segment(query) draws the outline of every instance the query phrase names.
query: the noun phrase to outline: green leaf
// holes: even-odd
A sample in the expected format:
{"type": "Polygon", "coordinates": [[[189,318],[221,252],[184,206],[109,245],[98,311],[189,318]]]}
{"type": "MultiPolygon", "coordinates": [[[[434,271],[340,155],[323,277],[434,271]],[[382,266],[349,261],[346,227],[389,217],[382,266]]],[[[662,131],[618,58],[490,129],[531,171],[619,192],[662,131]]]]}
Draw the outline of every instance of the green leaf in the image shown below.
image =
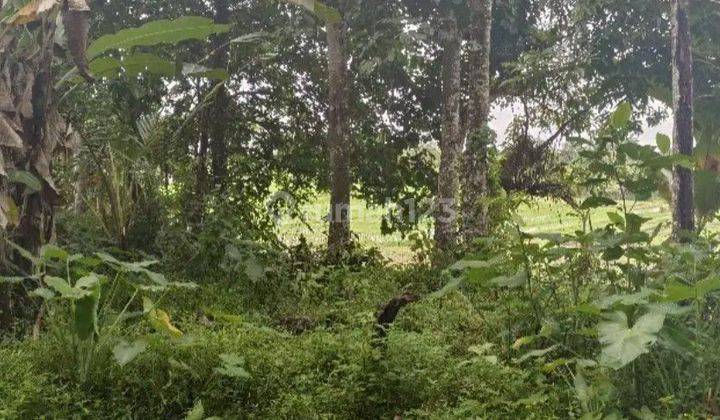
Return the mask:
{"type": "Polygon", "coordinates": [[[142,274],[157,285],[161,287],[167,287],[169,284],[164,275],[148,270],[147,267],[157,264],[157,261],[145,261],[133,263],[119,261],[114,257],[106,253],[100,252],[95,254],[106,264],[117,270],[134,273],[142,274]]]}
{"type": "Polygon", "coordinates": [[[170,44],[176,44],[183,41],[193,39],[204,39],[211,35],[229,31],[231,25],[223,25],[215,24],[212,19],[194,16],[187,16],[172,20],[159,20],[148,23],[140,27],[122,30],[114,34],[103,36],[91,44],[87,51],[88,58],[94,58],[108,51],[118,49],[128,49],[139,46],[152,46],[165,43],[170,44]]]}
{"type": "Polygon", "coordinates": [[[42,190],[42,184],[39,178],[29,172],[21,170],[13,170],[8,172],[7,177],[7,181],[11,183],[17,183],[25,185],[29,189],[34,193],[42,190]]]}
{"type": "Polygon", "coordinates": [[[61,295],[62,297],[70,299],[79,299],[84,297],[90,294],[86,291],[74,288],[64,279],[57,277],[50,276],[46,276],[43,280],[47,285],[61,295]]]}
{"type": "Polygon", "coordinates": [[[656,136],[656,144],[661,153],[666,154],[668,154],[670,150],[671,146],[671,141],[670,137],[664,134],[660,133],[659,132],[656,136]]]}
{"type": "Polygon", "coordinates": [[[70,256],[68,252],[58,246],[47,244],[41,247],[39,254],[42,260],[46,261],[55,260],[65,261],[70,256]]]}
{"type": "Polygon", "coordinates": [[[613,224],[622,227],[620,228],[624,228],[625,224],[625,219],[621,215],[616,212],[609,212],[607,213],[608,217],[613,224]]]}
{"type": "Polygon", "coordinates": [[[707,217],[715,214],[720,208],[720,178],[717,172],[704,170],[697,170],[694,175],[694,197],[695,209],[699,216],[707,217]]]}
{"type": "Polygon", "coordinates": [[[454,277],[439,290],[427,296],[430,298],[438,298],[443,297],[453,291],[457,289],[462,285],[464,281],[464,277],[460,276],[456,276],[458,277],[454,277]]]}
{"type": "Polygon", "coordinates": [[[121,366],[125,366],[133,360],[140,354],[146,350],[147,346],[147,342],[143,340],[138,340],[131,343],[126,342],[128,341],[123,341],[116,345],[113,350],[113,355],[117,363],[121,366]]]}
{"type": "Polygon", "coordinates": [[[119,78],[123,74],[132,77],[145,73],[161,76],[171,77],[175,76],[175,64],[170,61],[148,53],[138,53],[122,57],[120,61],[111,57],[101,57],[94,60],[90,63],[90,71],[97,77],[110,79],[110,80],[119,78]]]}
{"type": "Polygon", "coordinates": [[[251,43],[256,42],[262,40],[269,35],[265,32],[259,31],[261,32],[255,32],[243,35],[233,39],[229,42],[234,43],[251,43]]]}
{"type": "Polygon", "coordinates": [[[671,169],[675,166],[679,166],[691,170],[695,168],[695,162],[693,157],[685,155],[679,154],[672,154],[674,155],[661,156],[650,160],[646,163],[650,168],[659,169],[671,169]]]}
{"type": "Polygon", "coordinates": [[[526,284],[527,280],[527,273],[522,269],[512,276],[500,276],[493,279],[489,282],[499,287],[503,287],[514,288],[520,287],[526,284]]]}
{"type": "Polygon", "coordinates": [[[466,269],[477,268],[487,268],[495,266],[498,260],[494,259],[489,261],[477,260],[460,260],[453,264],[448,269],[452,271],[457,271],[466,269]]]}
{"type": "Polygon", "coordinates": [[[642,225],[653,219],[643,217],[633,213],[628,213],[626,217],[627,221],[625,231],[628,233],[638,233],[641,231],[642,225]]]}
{"type": "Polygon", "coordinates": [[[46,300],[49,300],[55,297],[55,293],[51,290],[43,287],[41,287],[34,290],[29,293],[30,296],[35,296],[40,297],[46,300]]]}
{"type": "Polygon", "coordinates": [[[101,279],[98,275],[94,273],[90,273],[90,274],[81,278],[77,280],[74,287],[77,289],[86,289],[86,290],[95,288],[99,284],[101,279]]]}
{"type": "Polygon", "coordinates": [[[602,257],[605,261],[615,261],[619,259],[624,255],[624,249],[620,246],[607,247],[603,252],[602,257]]]}
{"type": "Polygon", "coordinates": [[[625,127],[628,123],[632,115],[632,107],[629,102],[625,101],[620,104],[616,110],[612,115],[610,119],[610,123],[613,128],[619,129],[625,127]]]}
{"type": "Polygon", "coordinates": [[[0,276],[0,284],[17,284],[22,283],[25,278],[23,277],[16,277],[0,276]]]}
{"type": "Polygon", "coordinates": [[[534,358],[542,357],[558,348],[558,345],[554,345],[550,347],[545,349],[543,349],[530,351],[519,358],[514,363],[521,363],[529,359],[534,358]]]}
{"type": "Polygon", "coordinates": [[[39,260],[28,251],[9,239],[5,239],[6,243],[18,253],[22,257],[35,265],[39,264],[39,260]]]}
{"type": "Polygon", "coordinates": [[[665,318],[664,314],[651,312],[642,316],[633,327],[629,329],[627,316],[624,312],[616,311],[609,315],[607,320],[599,323],[598,328],[599,339],[602,346],[602,351],[600,360],[603,365],[617,370],[625,366],[644,354],[650,352],[650,346],[657,341],[657,335],[663,326],[665,318]]]}
{"type": "Polygon", "coordinates": [[[222,362],[221,366],[215,369],[215,371],[223,375],[235,378],[246,379],[251,377],[249,373],[244,369],[245,362],[243,358],[234,354],[221,354],[220,358],[222,362]]]}
{"type": "Polygon", "coordinates": [[[86,296],[76,300],[74,304],[74,323],[76,334],[80,340],[86,340],[92,338],[98,331],[98,313],[100,297],[100,288],[97,284],[92,291],[86,296]]]}
{"type": "Polygon", "coordinates": [[[205,411],[201,400],[198,400],[193,407],[188,413],[185,418],[185,420],[205,420],[205,411]]]}
{"type": "Polygon", "coordinates": [[[676,302],[688,300],[702,299],[712,292],[720,289],[720,276],[711,276],[699,281],[694,285],[686,285],[674,280],[667,283],[664,291],[665,297],[664,301],[671,302],[676,302]]]}
{"type": "Polygon", "coordinates": [[[584,200],[580,207],[582,209],[586,210],[596,208],[609,206],[616,205],[617,202],[607,197],[597,196],[591,196],[584,200]]]}
{"type": "Polygon", "coordinates": [[[183,63],[182,74],[186,76],[202,77],[210,80],[223,81],[229,79],[230,76],[227,70],[219,68],[209,68],[201,65],[189,63],[183,63]]]}
{"type": "Polygon", "coordinates": [[[597,302],[596,307],[603,309],[607,309],[619,304],[627,306],[640,305],[648,304],[649,298],[655,294],[656,292],[648,288],[643,288],[641,291],[633,294],[618,294],[609,296],[602,299],[597,302]]]}
{"type": "Polygon", "coordinates": [[[333,23],[341,22],[342,16],[338,10],[328,6],[317,0],[286,0],[290,2],[304,7],[320,19],[326,22],[333,23]]]}

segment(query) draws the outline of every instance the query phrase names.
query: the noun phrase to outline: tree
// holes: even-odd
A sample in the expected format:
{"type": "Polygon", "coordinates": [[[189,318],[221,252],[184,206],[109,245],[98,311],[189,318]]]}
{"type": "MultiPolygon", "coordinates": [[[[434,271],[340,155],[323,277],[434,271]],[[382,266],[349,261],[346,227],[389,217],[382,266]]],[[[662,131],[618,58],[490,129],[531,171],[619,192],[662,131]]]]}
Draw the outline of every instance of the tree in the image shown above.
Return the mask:
{"type": "MultiPolygon", "coordinates": [[[[694,147],[693,132],[693,62],[689,18],[689,0],[673,0],[672,15],[672,80],[674,125],[673,132],[674,137],[673,152],[684,155],[692,156],[694,147]]],[[[673,234],[675,238],[680,239],[695,228],[693,195],[693,175],[691,169],[677,165],[673,169],[672,195],[673,199],[673,234]]]]}
{"type": "MultiPolygon", "coordinates": [[[[225,191],[227,180],[228,149],[226,132],[228,124],[227,120],[230,116],[230,100],[224,83],[220,81],[219,89],[209,110],[210,118],[210,149],[212,158],[211,169],[213,188],[217,188],[221,193],[225,191]]],[[[229,39],[222,34],[217,34],[211,44],[212,49],[210,63],[212,68],[227,70],[229,59],[228,45],[229,39]]],[[[231,15],[229,9],[228,0],[214,0],[214,23],[219,24],[229,24],[231,15]]]]}
{"type": "Polygon", "coordinates": [[[441,34],[442,56],[442,125],[440,141],[440,159],[436,203],[438,207],[435,213],[435,241],[439,250],[448,251],[456,245],[457,239],[457,232],[456,203],[459,186],[459,156],[463,147],[461,128],[461,106],[462,92],[461,87],[462,65],[462,41],[455,11],[451,8],[444,17],[441,34]]]}
{"type": "Polygon", "coordinates": [[[327,41],[329,94],[328,103],[328,137],[327,141],[330,169],[330,202],[328,244],[328,253],[331,259],[337,259],[348,246],[350,241],[350,203],[351,183],[348,156],[349,150],[348,89],[348,71],[347,67],[348,59],[346,47],[347,41],[347,29],[346,24],[343,20],[327,19],[325,26],[327,41]]]}
{"type": "Polygon", "coordinates": [[[469,39],[476,45],[471,54],[471,75],[469,80],[472,85],[467,120],[467,136],[464,157],[462,220],[462,235],[465,242],[469,243],[476,238],[487,235],[489,226],[487,204],[482,201],[488,194],[488,179],[489,173],[488,148],[493,142],[493,134],[488,125],[491,104],[490,91],[490,61],[493,0],[470,0],[469,4],[472,11],[474,22],[471,26],[469,39]]]}

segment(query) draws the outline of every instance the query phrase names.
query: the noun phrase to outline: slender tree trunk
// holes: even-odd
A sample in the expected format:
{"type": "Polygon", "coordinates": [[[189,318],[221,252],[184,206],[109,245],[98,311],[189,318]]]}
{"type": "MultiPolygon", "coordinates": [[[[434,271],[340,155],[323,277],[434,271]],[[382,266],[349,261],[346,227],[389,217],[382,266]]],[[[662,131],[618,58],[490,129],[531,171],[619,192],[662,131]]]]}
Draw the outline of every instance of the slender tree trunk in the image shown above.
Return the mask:
{"type": "Polygon", "coordinates": [[[346,42],[346,30],[344,22],[327,22],[326,29],[328,56],[329,96],[328,127],[328,146],[330,170],[330,201],[328,247],[328,254],[331,259],[337,259],[347,248],[351,240],[350,227],[350,205],[351,183],[348,156],[350,142],[349,135],[348,110],[348,76],[346,42]]]}
{"type": "Polygon", "coordinates": [[[472,53],[470,63],[471,67],[470,80],[472,84],[470,102],[467,118],[467,136],[464,160],[464,176],[462,214],[462,235],[465,242],[469,243],[476,238],[485,236],[489,233],[488,206],[484,199],[488,196],[488,173],[489,169],[488,154],[488,147],[493,140],[493,134],[488,125],[490,110],[490,66],[492,11],[492,0],[470,0],[469,5],[473,12],[473,24],[471,28],[471,39],[476,45],[477,50],[472,53]]]}
{"type": "MultiPolygon", "coordinates": [[[[200,133],[200,137],[198,146],[196,159],[195,188],[194,195],[191,206],[190,222],[194,225],[200,224],[204,218],[205,198],[207,193],[208,175],[207,161],[209,144],[209,139],[206,131],[203,128],[200,133]]],[[[202,125],[206,124],[203,120],[202,125]]]]}
{"type": "Polygon", "coordinates": [[[442,73],[442,97],[443,101],[441,137],[440,142],[440,165],[438,177],[437,199],[435,215],[435,239],[438,249],[442,251],[450,251],[457,243],[457,228],[456,203],[458,188],[458,164],[462,141],[460,121],[461,86],[461,41],[456,17],[452,13],[446,20],[443,32],[442,73]]]}
{"type": "MultiPolygon", "coordinates": [[[[678,154],[693,155],[693,65],[689,19],[689,0],[673,0],[672,23],[672,64],[673,86],[674,136],[673,151],[678,154]]],[[[691,170],[680,166],[675,166],[673,170],[672,190],[673,194],[673,236],[680,240],[695,229],[694,215],[693,174],[691,170]]]]}
{"type": "MultiPolygon", "coordinates": [[[[213,187],[218,189],[221,193],[225,191],[228,172],[227,168],[228,152],[227,140],[228,110],[230,103],[224,84],[219,90],[209,112],[213,116],[209,121],[211,162],[211,166],[213,187]]],[[[228,35],[218,35],[213,39],[212,46],[214,52],[211,61],[213,68],[227,69],[229,60],[227,43],[228,35]]],[[[214,0],[215,13],[214,20],[216,24],[227,24],[230,20],[228,0],[214,0]]]]}

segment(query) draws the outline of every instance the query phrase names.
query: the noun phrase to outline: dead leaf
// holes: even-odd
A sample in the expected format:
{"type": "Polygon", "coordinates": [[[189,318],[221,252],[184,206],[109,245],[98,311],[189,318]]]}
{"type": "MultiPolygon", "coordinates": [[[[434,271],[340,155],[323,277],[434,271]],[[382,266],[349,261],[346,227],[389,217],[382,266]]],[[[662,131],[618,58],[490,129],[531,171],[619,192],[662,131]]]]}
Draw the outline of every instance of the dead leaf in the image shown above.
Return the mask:
{"type": "Polygon", "coordinates": [[[6,83],[3,79],[0,79],[0,112],[10,112],[15,113],[15,107],[12,99],[10,87],[6,83]]]}
{"type": "Polygon", "coordinates": [[[40,0],[40,2],[37,9],[37,13],[40,14],[44,13],[49,11],[58,4],[58,0],[40,0]]]}
{"type": "Polygon", "coordinates": [[[35,159],[33,159],[33,165],[38,174],[47,184],[53,192],[57,193],[57,189],[52,178],[51,174],[50,165],[50,161],[47,156],[46,153],[39,149],[36,154],[35,159]]]}
{"type": "Polygon", "coordinates": [[[12,127],[6,116],[4,114],[0,114],[0,146],[10,147],[19,149],[23,149],[23,143],[22,139],[12,127]]]}
{"type": "Polygon", "coordinates": [[[42,146],[44,151],[47,155],[52,156],[58,144],[63,144],[67,131],[67,124],[64,119],[56,109],[52,109],[46,119],[45,131],[46,135],[42,146]]]}
{"type": "Polygon", "coordinates": [[[8,225],[13,226],[17,226],[19,223],[19,210],[16,204],[12,198],[7,194],[0,194],[0,209],[4,213],[6,220],[6,224],[4,228],[8,225]]]}
{"type": "Polygon", "coordinates": [[[78,132],[69,124],[67,130],[66,135],[62,144],[64,148],[72,153],[76,153],[80,149],[82,142],[82,138],[78,132]]]}
{"type": "Polygon", "coordinates": [[[1,150],[0,153],[0,176],[7,176],[7,172],[5,167],[3,154],[1,150]]]}
{"type": "Polygon", "coordinates": [[[17,106],[18,113],[25,119],[32,119],[34,115],[32,100],[33,91],[35,80],[35,75],[31,72],[27,72],[25,79],[26,83],[25,84],[22,96],[17,106]]]}
{"type": "Polygon", "coordinates": [[[38,10],[40,5],[40,1],[36,0],[29,3],[19,10],[10,20],[10,24],[14,26],[18,26],[33,22],[39,19],[38,10]]]}
{"type": "Polygon", "coordinates": [[[88,12],[91,10],[86,0],[67,0],[67,5],[69,10],[78,11],[84,11],[88,12]]]}
{"type": "Polygon", "coordinates": [[[86,55],[90,25],[90,9],[85,0],[67,0],[67,8],[63,14],[63,24],[67,40],[68,48],[81,76],[90,83],[94,83],[94,78],[90,73],[86,55]]]}

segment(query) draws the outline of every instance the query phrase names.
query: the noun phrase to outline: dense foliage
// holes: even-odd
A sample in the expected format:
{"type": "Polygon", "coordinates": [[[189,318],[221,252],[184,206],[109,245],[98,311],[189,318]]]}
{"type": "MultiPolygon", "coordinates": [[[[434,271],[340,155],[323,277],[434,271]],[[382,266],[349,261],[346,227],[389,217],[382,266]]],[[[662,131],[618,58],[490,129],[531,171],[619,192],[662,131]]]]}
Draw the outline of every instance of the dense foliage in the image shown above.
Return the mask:
{"type": "Polygon", "coordinates": [[[316,0],[178,1],[0,0],[0,418],[586,418],[711,418],[720,416],[720,269],[718,225],[720,206],[720,140],[717,115],[720,96],[720,4],[714,0],[461,0],[316,0]],[[560,228],[530,226],[522,219],[548,201],[562,209],[560,228]],[[403,258],[357,233],[363,223],[393,239],[403,258]],[[648,142],[646,131],[670,115],[675,129],[648,142]],[[670,209],[669,221],[650,217],[640,210],[644,202],[670,209]],[[510,116],[506,132],[493,132],[491,115],[510,116]],[[359,202],[376,211],[369,223],[354,213],[359,202]],[[307,210],[322,197],[322,217],[307,210]]]}

